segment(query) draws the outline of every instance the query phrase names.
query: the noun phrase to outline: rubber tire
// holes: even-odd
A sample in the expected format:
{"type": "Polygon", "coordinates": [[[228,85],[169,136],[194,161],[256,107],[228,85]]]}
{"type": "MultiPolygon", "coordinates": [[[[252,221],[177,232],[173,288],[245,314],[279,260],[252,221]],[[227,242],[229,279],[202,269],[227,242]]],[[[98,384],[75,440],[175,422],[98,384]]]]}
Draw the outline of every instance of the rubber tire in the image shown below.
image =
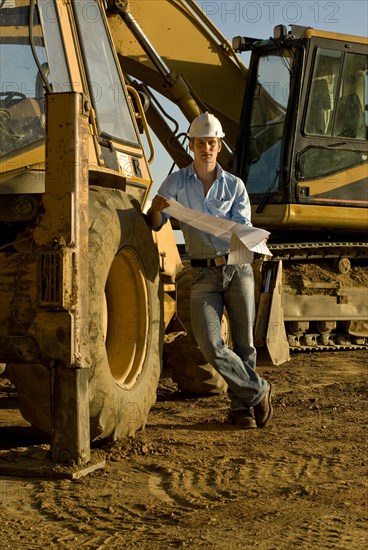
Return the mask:
{"type": "MultiPolygon", "coordinates": [[[[225,393],[227,389],[227,385],[225,381],[205,359],[196,342],[192,330],[190,316],[190,298],[191,276],[191,266],[182,269],[176,276],[177,308],[177,315],[184,326],[187,334],[184,336],[180,336],[171,342],[166,344],[164,348],[165,365],[173,381],[178,385],[178,389],[189,395],[205,396],[225,393]]],[[[225,312],[223,319],[223,337],[226,343],[230,346],[230,334],[228,328],[227,316],[225,312]]]]}
{"type": "MultiPolygon", "coordinates": [[[[159,269],[158,252],[143,216],[124,192],[95,187],[90,189],[89,204],[89,217],[91,221],[89,235],[89,334],[91,365],[89,373],[90,425],[91,442],[99,439],[110,440],[130,436],[145,426],[149,412],[156,399],[156,392],[161,371],[164,329],[163,318],[163,297],[159,269]]],[[[50,372],[42,365],[12,365],[11,378],[17,387],[20,409],[25,419],[41,432],[51,433],[50,392],[50,372]]]]}

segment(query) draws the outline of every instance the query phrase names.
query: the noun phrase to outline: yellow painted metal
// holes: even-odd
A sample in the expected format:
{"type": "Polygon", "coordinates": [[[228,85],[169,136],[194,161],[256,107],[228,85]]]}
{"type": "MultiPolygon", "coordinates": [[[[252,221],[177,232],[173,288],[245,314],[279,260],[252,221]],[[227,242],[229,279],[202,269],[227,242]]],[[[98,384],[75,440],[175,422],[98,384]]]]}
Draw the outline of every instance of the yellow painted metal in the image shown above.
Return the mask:
{"type": "Polygon", "coordinates": [[[105,290],[107,307],[107,320],[106,347],[111,373],[117,384],[126,389],[132,388],[141,374],[148,350],[147,342],[150,324],[148,295],[146,278],[142,264],[134,249],[129,247],[124,247],[116,256],[110,268],[105,290]]]}
{"type": "Polygon", "coordinates": [[[127,86],[128,93],[129,91],[134,97],[139,111],[139,115],[141,119],[147,139],[150,150],[150,155],[147,161],[149,165],[154,161],[155,151],[153,141],[151,135],[143,108],[140,97],[137,91],[131,86],[127,86]]]}
{"type": "MultiPolygon", "coordinates": [[[[194,98],[202,110],[209,110],[220,117],[225,133],[231,145],[235,146],[239,118],[247,77],[247,70],[235,53],[226,38],[218,31],[216,33],[203,12],[192,2],[183,0],[138,0],[131,4],[131,12],[134,18],[164,63],[176,75],[183,75],[194,98]],[[159,13],[160,24],[156,21],[159,13]]],[[[115,15],[109,17],[109,23],[115,46],[124,70],[171,99],[171,86],[168,79],[163,78],[139,43],[120,17],[115,15]]]]}
{"type": "MultiPolygon", "coordinates": [[[[33,236],[35,245],[43,247],[40,263],[41,274],[46,278],[48,286],[52,284],[59,289],[61,303],[52,304],[51,309],[59,306],[68,312],[60,316],[63,320],[60,325],[65,332],[65,339],[62,346],[70,360],[63,359],[67,366],[88,367],[88,346],[83,332],[88,316],[88,307],[84,284],[88,276],[88,210],[88,114],[83,110],[84,99],[81,94],[71,92],[60,94],[51,94],[47,96],[47,133],[46,154],[47,158],[46,173],[46,192],[43,198],[44,216],[34,231],[33,236]],[[59,268],[55,270],[42,264],[42,258],[56,254],[60,255],[59,268]],[[76,147],[70,147],[69,143],[75,143],[76,147]],[[62,112],[62,122],[59,116],[62,112]]],[[[40,328],[46,331],[49,326],[47,312],[39,323],[40,328]]],[[[41,343],[39,347],[48,346],[53,337],[53,330],[41,343]]],[[[44,300],[43,292],[39,289],[39,303],[44,300]]],[[[53,310],[50,316],[58,322],[58,317],[53,310]]],[[[38,316],[34,324],[38,326],[38,316]]]]}
{"type": "MultiPolygon", "coordinates": [[[[23,38],[28,40],[29,35],[29,31],[28,26],[17,27],[13,26],[1,26],[1,36],[2,40],[15,37],[18,39],[23,38]]],[[[34,26],[33,34],[36,39],[42,37],[42,28],[38,25],[34,26]]]]}
{"type": "Polygon", "coordinates": [[[252,207],[252,220],[255,225],[259,227],[267,227],[270,231],[277,230],[286,226],[305,229],[309,228],[323,231],[327,227],[337,229],[358,230],[366,230],[368,225],[368,212],[352,207],[346,207],[337,209],[336,206],[332,206],[308,204],[267,204],[261,214],[256,212],[257,206],[252,207]]]}
{"type": "MultiPolygon", "coordinates": [[[[138,147],[129,145],[110,138],[111,149],[117,157],[118,170],[112,170],[105,166],[104,157],[102,153],[96,118],[89,93],[86,73],[84,67],[84,62],[76,31],[71,2],[56,2],[55,7],[60,23],[60,29],[66,56],[72,91],[84,94],[86,103],[85,107],[89,112],[89,129],[88,152],[89,171],[93,176],[93,182],[101,186],[110,187],[114,186],[120,189],[126,189],[126,179],[136,184],[140,191],[132,194],[139,202],[142,208],[147,198],[153,181],[141,139],[138,147]],[[137,170],[133,165],[132,157],[139,166],[137,170]],[[125,158],[124,162],[118,161],[121,157],[125,158]]],[[[31,169],[45,170],[45,146],[41,142],[30,149],[16,152],[1,162],[0,169],[0,185],[11,178],[27,173],[31,169]]],[[[2,27],[2,37],[11,39],[23,35],[28,38],[28,26],[22,27],[2,27]]],[[[147,139],[150,144],[151,152],[150,162],[153,158],[153,144],[148,129],[148,125],[144,122],[147,139]]],[[[41,27],[37,26],[32,30],[35,37],[41,36],[41,27]]],[[[145,120],[139,99],[137,103],[141,118],[145,120]]],[[[124,79],[122,74],[122,82],[124,87],[124,79]]],[[[23,4],[28,5],[28,1],[23,4]]],[[[28,99],[29,102],[34,100],[28,99]]]]}
{"type": "Polygon", "coordinates": [[[338,33],[308,28],[304,33],[304,38],[313,38],[311,37],[325,38],[331,40],[336,40],[348,42],[353,42],[359,44],[368,45],[368,38],[366,37],[347,34],[342,33],[338,33]]]}
{"type": "Polygon", "coordinates": [[[183,265],[176,245],[175,236],[170,223],[166,223],[159,232],[153,232],[153,238],[156,244],[159,253],[161,274],[165,282],[174,282],[177,273],[182,269],[183,265]]]}
{"type": "Polygon", "coordinates": [[[167,290],[165,286],[164,301],[164,318],[165,330],[169,325],[170,321],[175,317],[177,309],[176,300],[167,290]]]}
{"type": "Polygon", "coordinates": [[[41,145],[37,145],[34,149],[25,151],[17,152],[17,154],[11,156],[0,162],[0,185],[10,179],[14,178],[31,170],[45,170],[45,147],[43,143],[41,145]]]}
{"type": "MultiPolygon", "coordinates": [[[[83,110],[83,96],[71,92],[66,94],[47,94],[47,145],[46,191],[43,195],[43,216],[32,232],[29,227],[14,243],[17,253],[2,255],[1,264],[3,291],[0,296],[1,308],[1,334],[11,339],[21,334],[26,340],[19,354],[19,361],[33,362],[51,360],[61,361],[68,367],[88,367],[88,343],[83,332],[87,324],[88,312],[85,292],[82,287],[88,273],[87,253],[88,241],[88,213],[87,206],[88,170],[88,116],[83,110]],[[69,147],[72,142],[78,147],[69,147]],[[11,319],[16,320],[13,327],[11,319]]],[[[10,172],[26,179],[28,174],[26,165],[18,171],[14,170],[10,172]]],[[[33,181],[28,177],[30,186],[33,181]]]]}
{"type": "MultiPolygon", "coordinates": [[[[335,190],[344,186],[348,186],[356,182],[367,180],[368,176],[368,166],[366,162],[365,163],[354,167],[330,174],[314,180],[304,180],[297,184],[297,195],[301,197],[300,189],[307,187],[309,188],[309,197],[313,198],[317,195],[329,192],[335,190]]],[[[357,201],[357,205],[361,205],[363,206],[367,204],[367,195],[361,197],[362,201],[357,201]]]]}
{"type": "Polygon", "coordinates": [[[260,347],[258,358],[258,365],[280,365],[290,360],[289,345],[287,338],[284,321],[284,313],[282,303],[282,261],[278,261],[276,266],[269,264],[265,268],[266,274],[268,269],[272,272],[272,278],[268,288],[263,288],[260,294],[255,325],[255,338],[256,346],[260,347]]]}
{"type": "Polygon", "coordinates": [[[60,2],[56,2],[55,5],[58,12],[58,16],[60,20],[60,31],[62,35],[68,63],[68,67],[70,74],[72,86],[72,90],[76,92],[86,93],[87,88],[85,75],[82,69],[83,65],[78,43],[76,39],[76,35],[71,13],[71,7],[69,3],[60,2]]]}

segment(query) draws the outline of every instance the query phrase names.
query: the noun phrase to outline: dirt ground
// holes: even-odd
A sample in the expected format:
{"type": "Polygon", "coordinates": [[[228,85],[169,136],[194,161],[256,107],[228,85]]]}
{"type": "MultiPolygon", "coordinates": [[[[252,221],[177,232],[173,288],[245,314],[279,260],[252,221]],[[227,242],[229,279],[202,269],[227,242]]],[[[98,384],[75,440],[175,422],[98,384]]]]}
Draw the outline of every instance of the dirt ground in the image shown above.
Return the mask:
{"type": "MultiPolygon", "coordinates": [[[[0,475],[0,496],[1,512],[0,545],[2,549],[64,548],[161,550],[167,548],[246,550],[335,549],[368,549],[368,474],[367,423],[368,400],[366,351],[348,352],[295,355],[290,362],[280,367],[259,367],[260,373],[275,384],[274,417],[269,426],[262,430],[241,431],[224,423],[228,402],[226,395],[198,398],[183,396],[168,377],[161,380],[157,401],[149,416],[145,431],[130,439],[106,446],[95,452],[107,461],[105,467],[74,481],[64,476],[46,479],[28,471],[28,477],[0,475]]],[[[33,469],[47,454],[49,446],[39,441],[17,410],[15,390],[3,375],[0,384],[0,467],[19,453],[33,469]]]]}

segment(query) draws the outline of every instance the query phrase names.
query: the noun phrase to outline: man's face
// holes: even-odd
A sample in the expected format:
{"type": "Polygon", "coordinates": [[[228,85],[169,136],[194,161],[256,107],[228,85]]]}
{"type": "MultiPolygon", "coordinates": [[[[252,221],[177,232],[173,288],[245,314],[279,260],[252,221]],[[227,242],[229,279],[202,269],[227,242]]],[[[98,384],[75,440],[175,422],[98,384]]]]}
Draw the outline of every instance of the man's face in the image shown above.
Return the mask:
{"type": "Polygon", "coordinates": [[[222,144],[220,138],[197,138],[197,137],[190,141],[190,147],[194,154],[194,158],[201,161],[203,163],[212,163],[216,161],[218,153],[221,149],[222,144]]]}

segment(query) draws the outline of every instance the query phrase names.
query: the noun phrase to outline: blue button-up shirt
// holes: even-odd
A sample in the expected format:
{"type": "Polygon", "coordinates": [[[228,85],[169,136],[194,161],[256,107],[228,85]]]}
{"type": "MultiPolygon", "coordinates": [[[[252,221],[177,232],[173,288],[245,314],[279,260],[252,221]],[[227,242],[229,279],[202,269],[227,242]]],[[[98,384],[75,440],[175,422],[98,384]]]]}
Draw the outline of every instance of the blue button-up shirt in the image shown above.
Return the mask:
{"type": "MultiPolygon", "coordinates": [[[[237,177],[225,171],[217,163],[217,172],[216,179],[205,197],[203,184],[196,174],[193,163],[169,175],[159,188],[158,194],[165,197],[174,199],[184,206],[192,209],[243,224],[251,224],[251,210],[249,198],[243,181],[237,177]]],[[[229,243],[210,234],[190,226],[182,222],[178,222],[183,232],[187,253],[191,259],[209,259],[229,253],[229,243]]],[[[170,217],[162,210],[163,224],[153,229],[158,230],[170,217]]]]}

